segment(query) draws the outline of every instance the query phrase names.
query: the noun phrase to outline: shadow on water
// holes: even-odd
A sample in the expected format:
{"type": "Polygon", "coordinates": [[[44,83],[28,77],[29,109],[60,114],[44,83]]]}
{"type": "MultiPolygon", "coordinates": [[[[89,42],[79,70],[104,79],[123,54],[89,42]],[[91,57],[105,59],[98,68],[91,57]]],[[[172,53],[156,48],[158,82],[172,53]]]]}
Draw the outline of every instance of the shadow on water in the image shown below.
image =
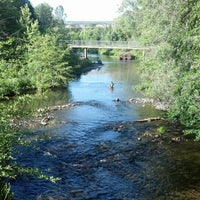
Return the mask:
{"type": "MultiPolygon", "coordinates": [[[[41,103],[39,99],[32,105],[39,106],[43,106],[64,104],[70,102],[79,102],[78,106],[71,108],[66,108],[56,112],[56,120],[66,122],[53,127],[42,128],[34,131],[29,137],[38,138],[32,142],[38,148],[26,147],[19,147],[19,150],[23,153],[18,156],[19,161],[23,164],[29,167],[36,167],[44,171],[45,174],[62,178],[55,184],[32,177],[19,177],[12,185],[12,189],[15,193],[15,200],[27,199],[32,200],[64,200],[73,199],[77,200],[88,199],[111,199],[143,200],[158,199],[200,199],[200,180],[199,176],[200,162],[200,149],[199,144],[191,141],[175,142],[165,139],[158,139],[144,137],[144,133],[156,132],[157,128],[161,125],[160,122],[146,123],[136,123],[132,121],[148,117],[156,116],[160,114],[149,105],[145,105],[131,104],[127,102],[128,98],[142,96],[132,89],[138,83],[138,78],[135,72],[136,63],[132,62],[120,62],[113,60],[107,60],[100,71],[94,70],[83,76],[78,80],[71,82],[66,90],[59,91],[46,95],[45,102],[41,97],[41,103]],[[110,81],[114,82],[114,88],[111,92],[109,87],[110,81]],[[138,140],[139,136],[143,139],[138,140]],[[118,97],[119,101],[115,101],[118,97]]],[[[162,122],[168,129],[168,134],[181,133],[177,127],[170,127],[166,122],[162,122]]]]}

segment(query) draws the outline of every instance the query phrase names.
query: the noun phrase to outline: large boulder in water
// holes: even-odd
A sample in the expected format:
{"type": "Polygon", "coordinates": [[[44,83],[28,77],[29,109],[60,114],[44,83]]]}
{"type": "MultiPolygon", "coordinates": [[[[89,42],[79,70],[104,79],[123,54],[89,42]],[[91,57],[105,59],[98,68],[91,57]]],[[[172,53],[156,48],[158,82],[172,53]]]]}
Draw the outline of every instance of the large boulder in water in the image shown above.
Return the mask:
{"type": "Polygon", "coordinates": [[[135,58],[135,56],[129,53],[124,53],[126,54],[122,54],[119,56],[119,60],[134,60],[135,58]]]}

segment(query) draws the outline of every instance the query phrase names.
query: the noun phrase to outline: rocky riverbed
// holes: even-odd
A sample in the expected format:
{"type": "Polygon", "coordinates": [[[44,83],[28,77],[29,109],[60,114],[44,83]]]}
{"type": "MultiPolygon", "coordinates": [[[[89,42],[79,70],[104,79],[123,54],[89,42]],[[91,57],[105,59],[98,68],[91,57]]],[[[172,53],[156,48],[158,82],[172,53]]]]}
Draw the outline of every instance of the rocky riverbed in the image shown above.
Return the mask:
{"type": "MultiPolygon", "coordinates": [[[[174,124],[167,121],[163,118],[158,116],[159,117],[154,117],[145,119],[141,119],[136,121],[123,123],[119,123],[113,124],[108,126],[107,129],[116,131],[121,133],[134,130],[142,130],[137,137],[138,141],[145,140],[153,142],[161,142],[159,143],[168,142],[181,142],[195,139],[195,135],[184,135],[182,132],[183,127],[179,124],[176,123],[174,124]],[[151,127],[152,130],[146,130],[145,127],[151,127]],[[160,128],[165,130],[163,132],[160,131],[160,128]],[[172,129],[176,129],[176,131],[172,131],[172,129]]],[[[65,109],[72,109],[84,103],[82,102],[78,102],[74,103],[70,103],[62,105],[47,107],[38,109],[32,116],[27,116],[27,117],[15,120],[11,120],[12,126],[21,130],[27,130],[25,131],[35,130],[40,128],[58,126],[58,125],[67,124],[68,122],[64,120],[59,121],[55,116],[58,111],[65,109]]],[[[143,104],[150,103],[155,103],[152,99],[136,98],[131,98],[126,102],[143,104]]],[[[116,100],[119,101],[121,100],[116,100]]]]}
{"type": "MultiPolygon", "coordinates": [[[[12,123],[17,127],[24,130],[44,130],[34,136],[28,136],[33,141],[39,141],[39,150],[32,155],[33,150],[25,150],[30,153],[22,159],[30,161],[30,157],[35,160],[43,166],[49,166],[51,169],[51,175],[62,178],[53,187],[47,183],[39,191],[36,184],[30,182],[31,188],[26,190],[34,190],[38,191],[37,200],[55,200],[72,199],[76,200],[87,199],[125,199],[130,200],[134,199],[139,200],[162,199],[184,200],[189,199],[197,200],[200,196],[200,185],[198,175],[198,171],[195,167],[200,166],[200,162],[196,163],[194,158],[200,160],[199,154],[194,153],[200,151],[199,146],[194,143],[194,137],[182,135],[182,126],[175,123],[170,123],[160,117],[147,118],[135,121],[117,122],[103,124],[88,133],[93,140],[91,144],[89,138],[82,141],[75,141],[56,139],[56,135],[52,135],[48,136],[48,128],[53,127],[67,125],[71,126],[71,122],[65,120],[59,121],[56,117],[56,113],[68,109],[74,109],[85,103],[79,102],[49,107],[39,109],[31,116],[12,123]],[[192,190],[184,190],[190,185],[194,185],[192,190]],[[40,140],[43,134],[45,135],[46,140],[40,140]],[[164,127],[164,132],[159,131],[161,127],[164,127]],[[192,152],[188,150],[193,144],[192,152]],[[183,162],[190,163],[184,166],[183,162]],[[44,189],[52,187],[52,190],[44,189]],[[190,176],[186,176],[189,172],[190,176]],[[119,140],[114,138],[121,138],[119,140]]],[[[16,197],[21,195],[20,189],[16,189],[15,193],[16,197]]],[[[36,199],[28,193],[29,199],[36,199]]],[[[20,184],[26,184],[21,180],[20,184]]],[[[27,192],[24,192],[25,197],[27,192]]]]}
{"type": "MultiPolygon", "coordinates": [[[[184,199],[182,200],[191,199],[196,200],[200,197],[198,179],[198,170],[194,168],[194,161],[191,156],[195,152],[186,151],[193,142],[192,138],[188,138],[181,135],[181,128],[174,124],[170,124],[162,119],[151,120],[128,122],[109,123],[99,126],[97,130],[91,130],[90,135],[94,140],[98,137],[97,142],[93,142],[92,146],[88,145],[91,141],[78,142],[66,140],[62,141],[58,141],[54,140],[54,147],[47,142],[43,141],[36,158],[39,160],[42,155],[42,163],[45,167],[48,163],[53,163],[52,172],[54,176],[61,176],[61,181],[58,181],[52,190],[40,191],[40,195],[37,196],[37,200],[56,200],[71,199],[75,200],[88,199],[125,199],[130,200],[134,199],[139,200],[162,199],[177,200],[184,199]],[[167,129],[165,134],[159,133],[158,128],[164,125],[167,129]],[[184,189],[194,183],[195,187],[192,191],[184,189]],[[190,166],[183,165],[183,162],[191,162],[190,166]],[[182,184],[177,184],[180,180],[184,180],[182,184]],[[188,173],[193,173],[193,176],[187,176],[188,173]],[[120,141],[114,137],[121,137],[120,141]]],[[[66,108],[72,109],[74,105],[66,108]]],[[[196,146],[196,152],[200,148],[196,146]]],[[[194,155],[197,159],[199,154],[194,155]]],[[[36,185],[32,185],[33,190],[36,185]]]]}

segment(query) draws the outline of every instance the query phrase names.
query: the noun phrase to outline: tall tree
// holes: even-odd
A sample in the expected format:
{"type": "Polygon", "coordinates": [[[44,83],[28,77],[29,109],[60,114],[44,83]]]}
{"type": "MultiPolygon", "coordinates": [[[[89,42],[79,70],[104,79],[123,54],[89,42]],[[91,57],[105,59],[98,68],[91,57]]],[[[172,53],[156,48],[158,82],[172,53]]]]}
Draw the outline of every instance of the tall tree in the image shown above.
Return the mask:
{"type": "Polygon", "coordinates": [[[6,38],[10,37],[15,36],[20,32],[21,28],[19,24],[18,25],[18,21],[20,17],[20,10],[23,5],[28,4],[28,6],[31,11],[31,17],[34,17],[34,13],[32,5],[31,5],[29,0],[20,1],[6,0],[0,0],[0,38],[6,38]]]}
{"type": "Polygon", "coordinates": [[[25,34],[24,34],[27,39],[27,43],[26,48],[27,48],[27,52],[25,56],[26,62],[26,66],[25,70],[26,76],[31,83],[32,87],[40,91],[45,90],[51,87],[65,86],[68,82],[70,78],[72,78],[71,72],[71,68],[69,65],[69,59],[70,51],[65,41],[60,42],[59,39],[60,35],[47,33],[42,35],[39,30],[38,22],[30,19],[30,15],[28,7],[22,8],[22,17],[20,21],[26,28],[25,34]]]}
{"type": "Polygon", "coordinates": [[[37,17],[39,23],[40,29],[41,32],[43,33],[47,32],[48,29],[52,27],[53,23],[53,8],[46,3],[41,3],[43,4],[40,4],[36,7],[35,8],[36,17],[37,17]]]}
{"type": "Polygon", "coordinates": [[[64,25],[65,23],[65,22],[67,15],[65,14],[63,6],[59,5],[61,6],[56,7],[55,10],[55,17],[56,23],[60,25],[64,25]]]}
{"type": "Polygon", "coordinates": [[[118,39],[123,40],[130,40],[136,37],[135,32],[136,34],[136,27],[135,16],[136,4],[136,0],[124,0],[121,5],[119,9],[119,11],[121,14],[121,16],[115,19],[114,22],[114,28],[115,32],[117,32],[120,38],[118,39]]]}

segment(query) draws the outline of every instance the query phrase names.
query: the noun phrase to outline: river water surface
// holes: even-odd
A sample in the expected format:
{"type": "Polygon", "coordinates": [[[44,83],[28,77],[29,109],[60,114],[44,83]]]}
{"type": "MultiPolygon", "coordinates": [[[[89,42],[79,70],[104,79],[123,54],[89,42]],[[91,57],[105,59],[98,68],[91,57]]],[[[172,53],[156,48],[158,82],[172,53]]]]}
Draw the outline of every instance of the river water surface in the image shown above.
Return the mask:
{"type": "Polygon", "coordinates": [[[136,69],[139,65],[135,62],[121,62],[105,58],[103,66],[97,70],[93,70],[70,83],[65,90],[54,92],[40,101],[37,100],[32,106],[39,108],[40,107],[70,103],[76,103],[77,106],[70,108],[66,108],[56,112],[55,116],[55,120],[62,123],[53,127],[42,128],[34,131],[27,137],[34,138],[33,141],[34,146],[19,148],[22,153],[18,156],[19,162],[28,167],[35,167],[40,169],[46,174],[50,176],[60,177],[61,180],[55,183],[51,183],[42,179],[22,176],[12,183],[12,188],[16,200],[73,200],[93,199],[112,200],[125,199],[129,200],[152,199],[199,199],[200,183],[200,160],[199,147],[198,143],[190,142],[174,143],[159,141],[138,140],[139,134],[146,131],[147,132],[157,126],[157,122],[151,125],[146,124],[134,124],[133,121],[149,117],[155,117],[161,114],[149,105],[135,104],[127,102],[129,98],[142,96],[133,89],[138,84],[138,78],[136,74],[136,69]],[[110,89],[109,85],[112,80],[114,83],[114,88],[110,89]]]}

